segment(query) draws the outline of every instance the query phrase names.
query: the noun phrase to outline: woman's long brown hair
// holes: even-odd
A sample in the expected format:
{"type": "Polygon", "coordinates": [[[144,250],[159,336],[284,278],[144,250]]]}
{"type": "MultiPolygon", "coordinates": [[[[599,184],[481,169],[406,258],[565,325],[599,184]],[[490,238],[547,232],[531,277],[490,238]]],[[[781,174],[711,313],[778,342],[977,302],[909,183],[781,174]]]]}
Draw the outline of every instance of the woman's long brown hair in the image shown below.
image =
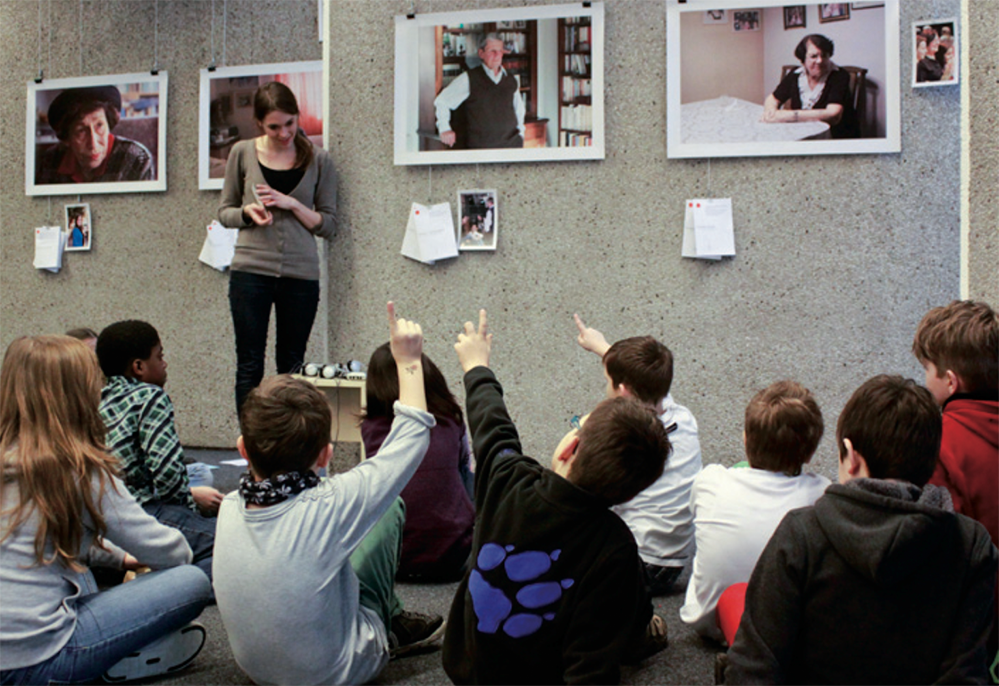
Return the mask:
{"type": "Polygon", "coordinates": [[[66,336],[45,335],[19,338],[9,345],[0,370],[0,455],[2,459],[4,485],[16,480],[17,503],[0,502],[6,524],[0,541],[5,540],[36,512],[38,523],[34,546],[37,564],[45,565],[57,562],[78,571],[83,568],[77,561],[84,536],[84,511],[90,517],[95,533],[95,542],[100,545],[107,527],[99,504],[116,470],[116,460],[105,451],[105,426],[99,413],[102,378],[95,354],[82,341],[66,336]],[[46,557],[46,543],[51,543],[52,552],[46,557]]]}

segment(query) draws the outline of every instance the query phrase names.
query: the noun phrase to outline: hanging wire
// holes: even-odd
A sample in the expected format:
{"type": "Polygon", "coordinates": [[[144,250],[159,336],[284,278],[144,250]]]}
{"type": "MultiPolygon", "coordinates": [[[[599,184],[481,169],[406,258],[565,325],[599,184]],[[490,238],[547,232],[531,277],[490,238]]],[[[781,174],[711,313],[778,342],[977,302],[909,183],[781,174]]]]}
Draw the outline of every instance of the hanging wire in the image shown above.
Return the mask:
{"type": "Polygon", "coordinates": [[[222,46],[222,66],[227,66],[226,55],[227,22],[227,0],[223,0],[223,23],[222,46]]]}
{"type": "Polygon", "coordinates": [[[52,4],[52,0],[48,0],[47,15],[48,34],[47,55],[46,69],[51,73],[51,56],[52,34],[52,14],[51,10],[52,4]]]}
{"type": "Polygon", "coordinates": [[[707,163],[708,167],[707,180],[707,193],[706,197],[709,198],[715,197],[712,194],[711,168],[711,158],[708,158],[707,163]]]}
{"type": "Polygon", "coordinates": [[[433,194],[432,193],[432,165],[428,165],[428,203],[432,203],[433,194]]]}
{"type": "Polygon", "coordinates": [[[158,9],[159,5],[159,0],[154,0],[155,19],[154,20],[154,62],[151,71],[153,75],[157,75],[159,71],[158,52],[158,35],[159,13],[158,9]]]}
{"type": "Polygon", "coordinates": [[[211,46],[210,62],[208,67],[209,71],[214,71],[216,68],[216,63],[215,59],[216,55],[215,48],[215,0],[211,0],[211,46]]]}
{"type": "Polygon", "coordinates": [[[78,22],[79,30],[79,74],[83,76],[83,38],[84,34],[83,25],[83,0],[79,0],[79,18],[78,22]]]}
{"type": "Polygon", "coordinates": [[[42,56],[42,0],[38,0],[38,73],[35,82],[37,83],[41,83],[43,79],[42,56]]]}

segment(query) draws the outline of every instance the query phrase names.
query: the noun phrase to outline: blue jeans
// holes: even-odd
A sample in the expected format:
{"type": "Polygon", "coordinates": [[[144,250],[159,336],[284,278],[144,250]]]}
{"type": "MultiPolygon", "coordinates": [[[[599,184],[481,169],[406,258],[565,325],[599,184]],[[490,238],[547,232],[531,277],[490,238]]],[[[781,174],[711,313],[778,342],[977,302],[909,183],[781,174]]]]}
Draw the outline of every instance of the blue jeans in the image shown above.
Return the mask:
{"type": "Polygon", "coordinates": [[[229,297],[235,337],[237,360],[235,392],[238,413],[248,393],[259,384],[263,377],[269,319],[272,305],[275,311],[276,337],[275,353],[277,372],[281,374],[298,372],[303,365],[306,348],[319,303],[319,281],[266,276],[233,270],[230,274],[229,297]]]}
{"type": "Polygon", "coordinates": [[[72,637],[59,653],[45,661],[29,667],[0,672],[0,684],[23,684],[68,683],[90,681],[100,676],[123,658],[165,635],[182,627],[196,618],[213,598],[211,584],[203,572],[190,564],[141,575],[133,580],[102,592],[82,596],[75,601],[76,621],[72,637]]]}
{"type": "Polygon", "coordinates": [[[205,517],[185,506],[154,501],[150,501],[142,505],[144,510],[163,524],[179,530],[184,536],[193,552],[193,564],[199,568],[211,579],[214,542],[216,525],[216,519],[205,517]]]}

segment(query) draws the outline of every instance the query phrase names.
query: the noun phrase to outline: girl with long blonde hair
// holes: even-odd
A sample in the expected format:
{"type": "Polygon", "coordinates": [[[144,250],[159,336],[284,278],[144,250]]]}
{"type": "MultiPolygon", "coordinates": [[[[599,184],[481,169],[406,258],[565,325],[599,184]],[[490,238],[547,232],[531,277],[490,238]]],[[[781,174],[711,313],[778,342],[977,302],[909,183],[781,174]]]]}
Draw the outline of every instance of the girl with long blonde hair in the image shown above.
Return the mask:
{"type": "Polygon", "coordinates": [[[3,467],[0,501],[0,652],[3,656],[0,684],[85,681],[103,675],[110,680],[121,681],[177,670],[190,662],[204,643],[204,628],[190,623],[212,599],[211,584],[203,571],[190,565],[191,551],[180,532],[158,523],[135,502],[116,475],[115,460],[104,451],[104,427],[98,409],[102,379],[95,354],[83,342],[67,336],[20,337],[9,346],[0,369],[0,458],[3,467]],[[122,568],[150,567],[158,570],[99,594],[87,565],[94,563],[122,568]]]}

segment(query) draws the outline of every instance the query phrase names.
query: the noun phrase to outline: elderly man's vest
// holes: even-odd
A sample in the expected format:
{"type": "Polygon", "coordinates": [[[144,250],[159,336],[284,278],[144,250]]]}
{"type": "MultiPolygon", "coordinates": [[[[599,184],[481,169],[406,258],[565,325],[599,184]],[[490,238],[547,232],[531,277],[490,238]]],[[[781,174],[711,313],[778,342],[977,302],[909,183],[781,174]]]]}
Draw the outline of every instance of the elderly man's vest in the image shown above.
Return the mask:
{"type": "Polygon", "coordinates": [[[517,127],[517,119],[513,105],[513,98],[518,86],[516,79],[509,74],[505,74],[499,84],[494,83],[486,73],[484,66],[468,71],[470,94],[465,103],[468,124],[468,148],[475,149],[520,147],[524,144],[517,127]]]}

